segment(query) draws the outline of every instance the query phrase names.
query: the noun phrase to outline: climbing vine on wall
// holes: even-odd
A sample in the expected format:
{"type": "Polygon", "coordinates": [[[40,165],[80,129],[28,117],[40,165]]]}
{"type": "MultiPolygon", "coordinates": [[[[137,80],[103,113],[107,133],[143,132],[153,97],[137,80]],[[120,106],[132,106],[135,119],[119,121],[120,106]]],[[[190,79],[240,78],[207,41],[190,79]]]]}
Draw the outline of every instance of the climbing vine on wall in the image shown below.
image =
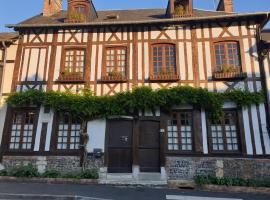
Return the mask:
{"type": "Polygon", "coordinates": [[[50,91],[46,92],[37,90],[29,90],[22,92],[17,92],[13,93],[7,98],[6,102],[10,105],[15,107],[19,107],[31,105],[41,105],[51,107],[54,111],[59,113],[68,112],[74,116],[84,120],[88,120],[92,119],[118,115],[127,115],[139,110],[147,109],[152,110],[157,107],[161,107],[165,109],[170,109],[172,106],[187,103],[197,108],[203,108],[210,112],[213,118],[214,119],[218,119],[223,115],[222,107],[225,101],[233,101],[239,106],[247,106],[253,104],[258,104],[263,103],[265,98],[263,92],[253,93],[248,91],[236,90],[221,93],[211,92],[205,89],[186,86],[180,86],[166,89],[153,90],[149,87],[141,87],[135,88],[131,91],[116,94],[115,96],[95,96],[88,90],[83,90],[81,94],[76,94],[69,92],[50,91]]]}

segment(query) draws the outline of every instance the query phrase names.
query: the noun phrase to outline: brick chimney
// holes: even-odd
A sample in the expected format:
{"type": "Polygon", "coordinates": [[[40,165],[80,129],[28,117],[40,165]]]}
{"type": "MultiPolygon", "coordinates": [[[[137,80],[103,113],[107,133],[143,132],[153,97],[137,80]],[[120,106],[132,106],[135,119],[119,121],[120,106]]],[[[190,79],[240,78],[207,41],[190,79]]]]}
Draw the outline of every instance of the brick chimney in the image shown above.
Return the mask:
{"type": "Polygon", "coordinates": [[[232,12],[234,12],[233,0],[220,0],[218,5],[217,7],[217,11],[232,12]]]}
{"type": "Polygon", "coordinates": [[[62,0],[44,0],[43,16],[51,16],[61,11],[62,9],[62,0]]]}

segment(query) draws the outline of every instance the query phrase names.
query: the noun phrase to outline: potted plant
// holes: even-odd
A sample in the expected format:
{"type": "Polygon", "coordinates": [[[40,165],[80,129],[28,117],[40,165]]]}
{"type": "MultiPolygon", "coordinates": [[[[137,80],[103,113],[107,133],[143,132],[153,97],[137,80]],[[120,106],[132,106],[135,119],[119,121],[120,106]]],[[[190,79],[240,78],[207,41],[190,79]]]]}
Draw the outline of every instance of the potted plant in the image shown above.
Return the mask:
{"type": "Polygon", "coordinates": [[[124,72],[113,71],[109,71],[111,72],[108,72],[107,76],[103,76],[102,79],[104,81],[124,81],[126,77],[125,78],[124,72]]]}
{"type": "Polygon", "coordinates": [[[67,70],[62,72],[61,73],[59,79],[61,81],[82,81],[83,79],[83,73],[81,72],[71,72],[67,70]]]}
{"type": "Polygon", "coordinates": [[[214,79],[227,79],[240,78],[244,78],[246,77],[246,73],[242,73],[240,69],[240,67],[233,65],[227,64],[223,64],[221,70],[214,73],[214,79]]]}

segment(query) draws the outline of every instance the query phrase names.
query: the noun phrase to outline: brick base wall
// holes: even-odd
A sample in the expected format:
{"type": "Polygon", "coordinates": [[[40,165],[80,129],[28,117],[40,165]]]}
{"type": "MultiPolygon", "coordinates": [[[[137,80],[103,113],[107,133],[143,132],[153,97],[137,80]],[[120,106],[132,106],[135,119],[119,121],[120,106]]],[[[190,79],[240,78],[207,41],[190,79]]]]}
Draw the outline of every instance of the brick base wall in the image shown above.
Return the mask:
{"type": "Polygon", "coordinates": [[[250,179],[270,179],[270,159],[265,159],[243,158],[225,158],[203,157],[166,157],[166,168],[167,172],[168,180],[185,180],[189,181],[193,180],[194,176],[199,175],[211,175],[219,177],[228,177],[250,179]]]}

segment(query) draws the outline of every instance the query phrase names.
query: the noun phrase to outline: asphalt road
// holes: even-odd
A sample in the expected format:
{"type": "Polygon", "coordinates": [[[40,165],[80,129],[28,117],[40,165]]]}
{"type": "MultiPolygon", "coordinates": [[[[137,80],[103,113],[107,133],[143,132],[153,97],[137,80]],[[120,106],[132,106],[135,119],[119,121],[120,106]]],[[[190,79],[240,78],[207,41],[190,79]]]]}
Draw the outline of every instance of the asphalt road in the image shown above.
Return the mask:
{"type": "MultiPolygon", "coordinates": [[[[126,187],[102,185],[77,185],[67,184],[62,185],[48,184],[26,183],[0,183],[0,199],[8,199],[6,198],[1,198],[1,194],[28,194],[34,195],[36,200],[41,199],[41,195],[61,195],[78,196],[91,197],[86,199],[101,200],[219,200],[219,198],[223,198],[225,200],[270,200],[270,195],[261,195],[241,193],[227,193],[209,192],[193,190],[173,190],[165,188],[157,188],[135,187],[126,187]]],[[[21,199],[19,198],[13,198],[16,199],[21,199]]]]}

